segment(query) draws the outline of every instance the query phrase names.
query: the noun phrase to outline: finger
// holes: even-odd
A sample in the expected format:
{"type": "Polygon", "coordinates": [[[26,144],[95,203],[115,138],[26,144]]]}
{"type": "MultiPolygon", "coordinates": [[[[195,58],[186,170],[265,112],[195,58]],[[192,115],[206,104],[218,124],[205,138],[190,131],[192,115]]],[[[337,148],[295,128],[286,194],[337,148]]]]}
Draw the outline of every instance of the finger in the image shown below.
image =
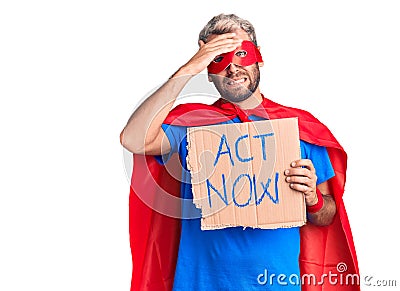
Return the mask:
{"type": "Polygon", "coordinates": [[[234,51],[240,44],[238,45],[227,45],[221,46],[214,48],[200,48],[199,55],[200,56],[202,55],[207,58],[208,62],[210,62],[216,57],[223,54],[234,51]]]}
{"type": "Polygon", "coordinates": [[[305,167],[312,171],[315,171],[314,165],[310,159],[299,159],[301,160],[297,160],[291,163],[291,167],[305,167]]]}
{"type": "Polygon", "coordinates": [[[227,39],[231,39],[235,37],[236,37],[236,33],[232,32],[234,33],[226,33],[217,35],[209,41],[206,43],[211,43],[220,41],[221,40],[227,39]]]}
{"type": "Polygon", "coordinates": [[[243,40],[239,38],[231,38],[227,39],[221,39],[217,40],[213,39],[212,41],[206,43],[207,47],[212,48],[214,48],[220,46],[233,44],[238,45],[236,44],[241,44],[243,40]]]}
{"type": "Polygon", "coordinates": [[[213,44],[227,42],[234,42],[243,41],[243,39],[237,36],[233,36],[235,37],[223,38],[214,38],[208,42],[206,43],[213,44]]]}
{"type": "Polygon", "coordinates": [[[306,168],[293,168],[285,170],[284,174],[287,176],[302,176],[307,177],[311,179],[313,179],[315,175],[315,174],[308,169],[306,168]]]}
{"type": "Polygon", "coordinates": [[[302,184],[291,183],[289,184],[290,188],[294,190],[302,193],[306,195],[308,194],[306,193],[311,193],[311,188],[307,186],[302,184]]]}
{"type": "Polygon", "coordinates": [[[315,184],[313,180],[308,177],[300,176],[288,176],[290,177],[286,177],[286,181],[290,183],[302,184],[311,187],[315,184]]]}
{"type": "Polygon", "coordinates": [[[236,48],[240,46],[240,44],[236,45],[230,45],[222,46],[208,50],[208,52],[216,56],[226,53],[234,51],[236,48]]]}
{"type": "Polygon", "coordinates": [[[199,40],[198,43],[199,46],[201,47],[205,45],[205,42],[203,40],[199,40]]]}

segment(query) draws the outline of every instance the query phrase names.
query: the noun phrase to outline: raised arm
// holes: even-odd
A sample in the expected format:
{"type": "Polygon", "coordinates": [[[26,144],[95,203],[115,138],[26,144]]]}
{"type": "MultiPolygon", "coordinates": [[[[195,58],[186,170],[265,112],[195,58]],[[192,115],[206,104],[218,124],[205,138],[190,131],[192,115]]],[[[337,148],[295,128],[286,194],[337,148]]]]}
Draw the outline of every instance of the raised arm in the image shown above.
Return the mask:
{"type": "Polygon", "coordinates": [[[196,54],[157,90],[142,103],[131,116],[120,135],[121,144],[132,153],[156,155],[166,153],[170,151],[170,145],[161,127],[162,124],[172,107],[176,99],[189,80],[195,75],[203,71],[214,58],[219,55],[233,50],[241,44],[241,39],[237,38],[235,33],[227,33],[218,36],[206,43],[200,40],[199,43],[200,47],[196,54]]]}

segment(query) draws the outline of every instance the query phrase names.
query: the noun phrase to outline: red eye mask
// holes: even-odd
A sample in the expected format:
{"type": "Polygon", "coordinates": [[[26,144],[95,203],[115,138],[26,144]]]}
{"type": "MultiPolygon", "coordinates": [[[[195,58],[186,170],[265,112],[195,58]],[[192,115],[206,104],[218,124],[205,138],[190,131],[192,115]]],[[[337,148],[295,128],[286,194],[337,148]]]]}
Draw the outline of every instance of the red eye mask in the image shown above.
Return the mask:
{"type": "Polygon", "coordinates": [[[207,68],[209,73],[216,74],[224,70],[232,63],[236,65],[243,66],[248,66],[253,64],[257,62],[263,62],[262,57],[258,49],[254,44],[254,43],[250,41],[244,40],[241,45],[235,50],[231,52],[225,53],[218,56],[209,64],[207,68]]]}

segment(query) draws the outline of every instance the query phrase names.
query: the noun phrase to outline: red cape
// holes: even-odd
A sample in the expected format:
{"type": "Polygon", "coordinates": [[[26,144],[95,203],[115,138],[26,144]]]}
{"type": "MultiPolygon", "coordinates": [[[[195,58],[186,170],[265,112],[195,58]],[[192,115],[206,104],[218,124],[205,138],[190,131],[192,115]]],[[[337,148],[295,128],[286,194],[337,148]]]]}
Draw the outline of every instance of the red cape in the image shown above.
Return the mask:
{"type": "MultiPolygon", "coordinates": [[[[164,123],[185,126],[195,126],[215,124],[238,116],[242,121],[248,121],[247,115],[253,114],[271,119],[298,117],[299,125],[300,139],[310,143],[326,147],[335,172],[335,177],[327,181],[334,196],[337,208],[337,213],[332,224],[324,227],[308,224],[300,228],[301,240],[299,261],[301,274],[306,279],[301,290],[360,290],[358,263],[350,226],[342,198],[346,179],[347,155],[329,129],[308,112],[280,105],[265,98],[260,106],[250,112],[244,112],[234,105],[220,99],[212,105],[198,104],[186,104],[178,106],[170,112],[164,123]]],[[[130,220],[130,237],[133,265],[133,269],[131,290],[172,290],[180,235],[180,219],[174,217],[179,217],[180,205],[180,199],[173,199],[180,196],[179,170],[181,167],[176,156],[169,162],[173,167],[168,166],[168,170],[157,162],[152,156],[134,155],[134,166],[132,175],[129,206],[130,220]]]]}

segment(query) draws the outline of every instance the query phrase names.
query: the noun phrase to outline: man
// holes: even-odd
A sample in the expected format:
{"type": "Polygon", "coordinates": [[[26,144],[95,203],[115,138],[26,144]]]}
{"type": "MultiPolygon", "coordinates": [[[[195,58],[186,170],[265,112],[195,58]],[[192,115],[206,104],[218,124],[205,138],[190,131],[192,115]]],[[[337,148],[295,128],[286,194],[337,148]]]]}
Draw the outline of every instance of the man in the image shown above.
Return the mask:
{"type": "MultiPolygon", "coordinates": [[[[199,34],[199,51],[162,86],[141,104],[131,117],[121,134],[121,144],[135,155],[163,155],[164,159],[157,158],[160,164],[165,163],[173,153],[178,153],[183,167],[181,191],[182,198],[191,199],[192,195],[186,164],[187,147],[186,128],[190,126],[220,124],[289,117],[299,117],[302,159],[292,162],[284,172],[285,178],[290,187],[306,198],[308,225],[304,227],[269,230],[233,228],[208,231],[200,231],[200,217],[182,220],[175,273],[162,279],[163,283],[159,285],[143,277],[150,276],[149,272],[138,278],[137,274],[139,265],[134,259],[134,277],[142,283],[132,282],[132,289],[157,290],[162,286],[167,290],[173,286],[173,290],[283,290],[299,290],[303,282],[303,290],[324,286],[325,290],[339,290],[331,282],[320,281],[324,274],[343,261],[349,268],[349,272],[358,273],[358,267],[347,218],[341,198],[345,180],[346,154],[328,130],[307,112],[282,106],[264,98],[259,88],[260,74],[259,68],[263,65],[253,26],[247,21],[233,15],[221,14],[211,19],[199,34]],[[192,76],[198,74],[207,68],[211,80],[223,98],[211,106],[193,105],[184,105],[171,110],[175,100],[192,76]],[[268,277],[260,282],[260,275],[266,271],[277,276],[281,275],[279,283],[268,277]],[[291,279],[311,274],[316,277],[314,281],[300,282],[291,279]]],[[[357,284],[341,284],[340,290],[358,290],[357,284]]],[[[161,254],[143,261],[142,268],[151,269],[148,264],[161,254]]],[[[132,252],[149,252],[136,247],[132,243],[132,252]]],[[[137,238],[131,230],[131,238],[137,240],[146,238],[137,238]]],[[[192,211],[183,206],[182,212],[192,211]]]]}

